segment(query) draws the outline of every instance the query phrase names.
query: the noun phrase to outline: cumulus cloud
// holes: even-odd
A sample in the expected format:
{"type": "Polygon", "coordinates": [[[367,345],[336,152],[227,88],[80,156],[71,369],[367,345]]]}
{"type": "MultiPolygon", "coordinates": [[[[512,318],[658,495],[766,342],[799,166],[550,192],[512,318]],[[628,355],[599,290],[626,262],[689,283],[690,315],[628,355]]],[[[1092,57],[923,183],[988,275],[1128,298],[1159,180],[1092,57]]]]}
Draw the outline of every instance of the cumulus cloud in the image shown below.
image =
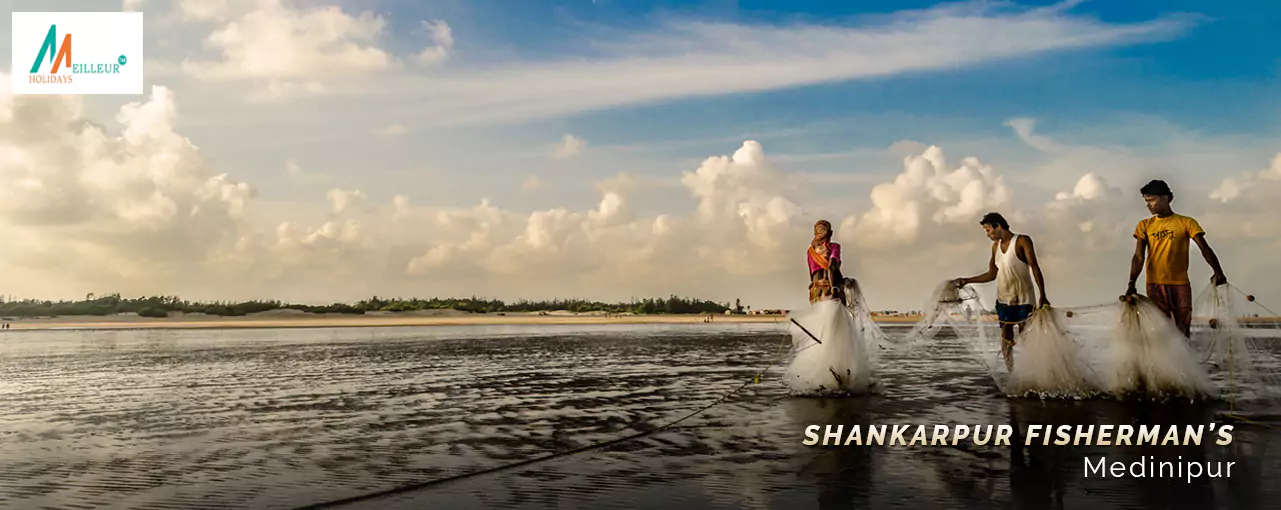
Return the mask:
{"type": "Polygon", "coordinates": [[[905,157],[904,171],[891,182],[879,184],[871,190],[872,208],[861,217],[857,225],[857,241],[861,247],[869,249],[893,248],[916,241],[925,232],[971,223],[986,211],[999,209],[1009,204],[1011,193],[1005,184],[1002,176],[976,158],[965,158],[957,168],[949,167],[942,149],[931,145],[922,154],[905,157]]]}
{"type": "Polygon", "coordinates": [[[250,4],[234,1],[188,0],[179,5],[188,20],[212,21],[219,24],[204,40],[205,48],[217,54],[217,59],[188,59],[183,61],[182,70],[194,78],[212,81],[230,81],[249,80],[259,85],[250,96],[254,101],[279,101],[302,95],[318,95],[328,92],[325,82],[398,68],[399,62],[393,55],[377,45],[387,26],[386,19],[368,12],[352,15],[335,6],[296,8],[285,5],[281,0],[264,0],[250,4]]]}
{"type": "Polygon", "coordinates": [[[364,192],[360,190],[347,190],[336,188],[330,190],[326,196],[332,205],[332,214],[339,215],[347,211],[359,208],[366,203],[368,198],[364,192]]]}
{"type": "MultiPolygon", "coordinates": [[[[485,199],[463,208],[416,202],[404,193],[374,202],[363,190],[331,186],[313,196],[310,207],[269,212],[232,168],[215,168],[193,142],[175,131],[179,111],[173,92],[157,86],[147,99],[121,107],[109,127],[88,122],[80,97],[2,95],[0,123],[0,175],[8,185],[0,188],[0,221],[8,240],[0,245],[0,287],[13,294],[57,298],[93,292],[171,293],[198,298],[274,297],[311,301],[360,298],[369,295],[483,295],[509,299],[566,296],[615,299],[676,293],[728,300],[739,297],[756,306],[793,306],[805,302],[804,252],[814,220],[831,219],[845,248],[847,272],[863,281],[874,307],[913,308],[942,279],[976,273],[985,269],[991,246],[976,222],[983,213],[996,210],[1011,219],[1015,231],[1035,237],[1055,304],[1093,304],[1120,291],[1127,270],[1133,225],[1146,214],[1134,193],[1121,192],[1110,173],[1076,166],[1068,183],[1038,202],[1005,178],[1021,167],[999,167],[973,157],[949,159],[940,146],[916,147],[899,165],[862,171],[883,181],[861,197],[848,194],[849,213],[820,219],[807,196],[807,182],[770,157],[762,144],[746,140],[732,152],[669,171],[687,205],[651,214],[643,179],[625,172],[597,181],[594,205],[519,211],[485,199]]],[[[1181,194],[1177,207],[1203,221],[1234,282],[1266,281],[1279,268],[1267,250],[1277,246],[1281,183],[1275,161],[1267,171],[1244,174],[1255,181],[1227,201],[1181,194]]],[[[306,173],[296,161],[287,161],[283,170],[294,178],[306,173]]]]}
{"type": "Polygon", "coordinates": [[[186,138],[173,131],[178,111],[173,92],[157,85],[146,100],[123,105],[114,118],[119,130],[110,131],[85,119],[79,96],[10,96],[4,99],[10,115],[0,123],[0,176],[7,185],[0,188],[0,219],[10,239],[0,253],[9,268],[22,268],[23,287],[35,292],[34,281],[46,287],[40,294],[76,288],[89,282],[111,285],[124,292],[203,281],[200,272],[243,269],[253,259],[248,222],[254,190],[248,184],[210,168],[203,154],[186,138]]]}
{"type": "Polygon", "coordinates": [[[562,138],[560,142],[555,145],[553,153],[556,158],[561,159],[567,159],[578,155],[587,147],[588,141],[571,134],[565,134],[562,138]]]}
{"type": "Polygon", "coordinates": [[[1070,191],[1058,192],[1054,200],[1044,205],[1025,227],[1036,242],[1043,270],[1057,276],[1053,285],[1061,290],[1066,286],[1071,292],[1061,294],[1083,294],[1099,286],[1118,288],[1117,292],[1123,291],[1121,278],[1127,274],[1128,260],[1134,246],[1132,235],[1135,226],[1144,216],[1144,211],[1136,206],[1136,200],[1128,199],[1121,189],[1111,186],[1105,178],[1095,173],[1087,173],[1080,178],[1070,191]]]}
{"type": "Polygon", "coordinates": [[[1238,198],[1249,188],[1259,185],[1265,185],[1270,181],[1281,181],[1281,153],[1278,153],[1273,159],[1269,168],[1255,173],[1249,173],[1234,177],[1227,178],[1208,195],[1212,199],[1226,203],[1238,198]]]}
{"type": "Polygon", "coordinates": [[[1281,222],[1276,221],[1281,215],[1281,153],[1274,155],[1267,169],[1227,178],[1207,196],[1214,205],[1210,217],[1222,228],[1218,235],[1232,238],[1251,240],[1261,253],[1268,253],[1281,237],[1281,222]]]}
{"type": "Polygon", "coordinates": [[[500,209],[486,201],[470,209],[420,212],[438,239],[409,262],[410,274],[443,285],[497,274],[504,287],[542,294],[577,295],[585,288],[605,284],[609,298],[625,298],[633,294],[697,293],[709,281],[724,281],[727,289],[747,288],[749,275],[758,284],[777,280],[781,270],[797,257],[787,247],[804,241],[808,234],[788,224],[801,213],[798,205],[777,193],[786,187],[786,176],[770,166],[759,143],[748,142],[732,155],[708,158],[697,168],[683,173],[682,184],[699,205],[692,217],[664,215],[641,217],[634,213],[631,195],[637,186],[635,178],[625,173],[597,184],[600,198],[595,208],[581,212],[559,207],[521,215],[500,209]]]}

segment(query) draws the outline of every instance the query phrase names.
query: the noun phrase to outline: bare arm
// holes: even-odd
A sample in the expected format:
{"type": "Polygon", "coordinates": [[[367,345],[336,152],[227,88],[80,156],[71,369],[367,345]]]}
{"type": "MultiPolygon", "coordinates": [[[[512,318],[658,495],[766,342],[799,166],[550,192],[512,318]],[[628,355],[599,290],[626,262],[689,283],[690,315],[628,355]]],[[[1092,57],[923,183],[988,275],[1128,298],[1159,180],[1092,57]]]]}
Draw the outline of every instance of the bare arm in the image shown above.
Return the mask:
{"type": "Polygon", "coordinates": [[[995,263],[996,243],[994,243],[988,269],[986,273],[967,278],[962,278],[958,281],[959,285],[986,283],[994,281],[996,277],[998,270],[995,263]]]}
{"type": "Polygon", "coordinates": [[[1227,282],[1219,261],[1217,255],[1205,239],[1204,233],[1196,235],[1193,239],[1196,243],[1206,261],[1210,266],[1214,273],[1212,277],[1215,285],[1221,285],[1227,282]]]}
{"type": "Polygon", "coordinates": [[[1130,274],[1128,285],[1127,294],[1134,294],[1136,282],[1144,267],[1144,263],[1146,259],[1147,251],[1147,240],[1144,238],[1136,238],[1136,245],[1135,252],[1132,259],[1130,274]]]}
{"type": "Polygon", "coordinates": [[[1026,235],[1019,238],[1023,242],[1022,247],[1026,261],[1029,265],[1038,288],[1040,292],[1040,298],[1039,303],[1048,305],[1049,303],[1042,273],[1035,251],[1032,238],[1026,235]]]}

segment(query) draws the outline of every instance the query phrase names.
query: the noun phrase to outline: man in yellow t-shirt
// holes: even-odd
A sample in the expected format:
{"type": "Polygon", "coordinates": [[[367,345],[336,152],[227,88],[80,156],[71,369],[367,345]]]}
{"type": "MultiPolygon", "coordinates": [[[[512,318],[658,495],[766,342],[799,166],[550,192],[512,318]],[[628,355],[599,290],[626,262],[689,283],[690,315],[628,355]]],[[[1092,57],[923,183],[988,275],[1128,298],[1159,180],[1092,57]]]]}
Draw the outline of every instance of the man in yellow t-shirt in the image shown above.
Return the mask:
{"type": "Polygon", "coordinates": [[[1137,241],[1126,295],[1136,294],[1135,284],[1140,273],[1146,268],[1147,295],[1158,307],[1171,318],[1185,336],[1189,336],[1192,313],[1192,297],[1190,281],[1188,274],[1190,245],[1194,241],[1213,271],[1212,284],[1217,286],[1228,283],[1216,255],[1205,239],[1205,233],[1195,219],[1174,213],[1170,205],[1175,196],[1166,182],[1154,179],[1140,190],[1152,216],[1137,223],[1134,235],[1137,241]]]}

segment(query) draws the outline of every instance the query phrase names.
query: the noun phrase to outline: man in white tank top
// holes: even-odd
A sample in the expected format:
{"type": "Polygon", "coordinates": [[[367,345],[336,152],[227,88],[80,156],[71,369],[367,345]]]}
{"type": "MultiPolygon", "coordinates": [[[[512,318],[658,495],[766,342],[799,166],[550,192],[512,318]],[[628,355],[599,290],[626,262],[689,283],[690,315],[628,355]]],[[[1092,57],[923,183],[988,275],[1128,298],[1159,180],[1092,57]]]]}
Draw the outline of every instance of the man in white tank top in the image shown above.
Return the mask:
{"type": "Polygon", "coordinates": [[[1008,370],[1013,366],[1012,350],[1014,343],[1016,324],[1020,332],[1036,306],[1048,306],[1043,277],[1036,255],[1032,240],[1029,236],[1012,233],[1006,220],[997,212],[986,214],[980,221],[989,239],[994,240],[988,272],[977,276],[955,279],[956,286],[991,282],[995,280],[998,284],[996,310],[1002,329],[1002,351],[1008,370]],[[1040,292],[1039,298],[1034,294],[1033,277],[1040,292]]]}

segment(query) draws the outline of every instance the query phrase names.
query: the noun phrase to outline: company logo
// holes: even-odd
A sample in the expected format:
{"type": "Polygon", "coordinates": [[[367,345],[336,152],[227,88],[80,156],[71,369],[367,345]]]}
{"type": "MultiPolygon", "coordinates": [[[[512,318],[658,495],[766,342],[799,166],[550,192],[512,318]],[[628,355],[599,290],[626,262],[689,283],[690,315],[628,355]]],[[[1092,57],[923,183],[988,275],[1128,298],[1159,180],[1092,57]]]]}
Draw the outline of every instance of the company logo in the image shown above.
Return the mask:
{"type": "Polygon", "coordinates": [[[125,55],[120,55],[114,63],[104,63],[72,64],[72,33],[66,33],[62,39],[60,48],[57,41],[57,25],[50,25],[39,51],[31,67],[28,79],[30,83],[72,83],[76,74],[119,74],[121,66],[127,64],[128,60],[125,55]],[[40,69],[47,58],[51,67],[47,74],[41,74],[40,69]]]}
{"type": "Polygon", "coordinates": [[[12,85],[14,94],[142,94],[143,82],[142,56],[143,34],[142,13],[13,13],[12,85]]]}

